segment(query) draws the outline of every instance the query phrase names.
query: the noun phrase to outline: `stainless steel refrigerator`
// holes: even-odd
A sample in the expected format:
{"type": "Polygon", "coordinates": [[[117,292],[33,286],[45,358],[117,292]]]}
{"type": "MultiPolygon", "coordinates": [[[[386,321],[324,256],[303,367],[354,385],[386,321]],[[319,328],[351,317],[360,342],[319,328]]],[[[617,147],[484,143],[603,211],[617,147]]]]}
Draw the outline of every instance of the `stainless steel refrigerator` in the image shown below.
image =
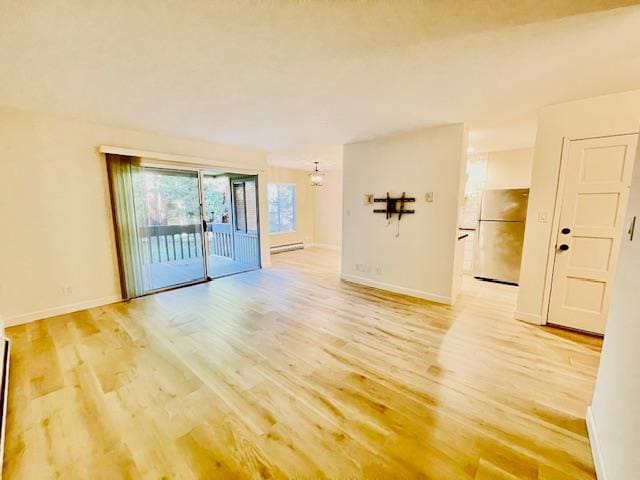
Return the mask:
{"type": "Polygon", "coordinates": [[[479,223],[479,231],[477,236],[475,262],[476,268],[474,277],[482,279],[517,285],[519,280],[529,189],[490,189],[483,192],[479,223]]]}

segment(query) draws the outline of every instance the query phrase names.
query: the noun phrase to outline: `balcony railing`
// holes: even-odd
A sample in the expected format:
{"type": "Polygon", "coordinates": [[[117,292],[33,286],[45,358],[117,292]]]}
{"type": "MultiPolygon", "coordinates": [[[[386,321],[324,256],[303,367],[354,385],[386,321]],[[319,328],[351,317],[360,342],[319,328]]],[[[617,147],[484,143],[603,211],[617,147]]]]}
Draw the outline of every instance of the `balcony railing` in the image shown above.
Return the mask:
{"type": "MultiPolygon", "coordinates": [[[[188,225],[151,226],[139,228],[147,263],[162,263],[199,257],[203,256],[202,249],[201,228],[199,224],[192,224],[188,225]]],[[[232,225],[227,223],[207,223],[207,231],[209,254],[225,257],[251,265],[259,266],[259,243],[257,233],[232,232],[232,225]]]]}

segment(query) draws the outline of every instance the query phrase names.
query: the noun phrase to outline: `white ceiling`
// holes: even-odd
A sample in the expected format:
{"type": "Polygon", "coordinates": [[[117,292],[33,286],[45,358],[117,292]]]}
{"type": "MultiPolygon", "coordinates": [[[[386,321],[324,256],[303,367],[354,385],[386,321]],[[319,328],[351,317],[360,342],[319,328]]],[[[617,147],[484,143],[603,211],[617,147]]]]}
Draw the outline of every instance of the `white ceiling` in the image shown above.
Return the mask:
{"type": "Polygon", "coordinates": [[[634,1],[579,0],[475,1],[468,0],[306,1],[281,0],[173,1],[0,0],[0,104],[66,115],[86,120],[267,149],[275,162],[308,162],[315,156],[333,156],[337,145],[386,133],[445,123],[466,122],[471,129],[470,146],[478,151],[531,145],[535,134],[535,111],[542,105],[640,87],[640,7],[607,8],[639,3],[634,1]]]}

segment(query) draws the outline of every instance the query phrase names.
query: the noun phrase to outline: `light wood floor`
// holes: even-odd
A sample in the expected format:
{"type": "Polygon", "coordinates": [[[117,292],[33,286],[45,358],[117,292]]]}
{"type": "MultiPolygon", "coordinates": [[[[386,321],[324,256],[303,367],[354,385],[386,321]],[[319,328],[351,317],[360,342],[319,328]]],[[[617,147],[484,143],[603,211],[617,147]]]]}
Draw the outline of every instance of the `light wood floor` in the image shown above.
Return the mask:
{"type": "Polygon", "coordinates": [[[327,250],[311,249],[274,256],[274,267],[136,300],[45,320],[9,329],[13,350],[4,472],[6,479],[234,478],[429,479],[594,479],[584,416],[591,397],[601,344],[596,338],[521,323],[512,319],[516,288],[467,280],[465,290],[454,308],[340,282],[338,275],[339,254],[327,250]]]}

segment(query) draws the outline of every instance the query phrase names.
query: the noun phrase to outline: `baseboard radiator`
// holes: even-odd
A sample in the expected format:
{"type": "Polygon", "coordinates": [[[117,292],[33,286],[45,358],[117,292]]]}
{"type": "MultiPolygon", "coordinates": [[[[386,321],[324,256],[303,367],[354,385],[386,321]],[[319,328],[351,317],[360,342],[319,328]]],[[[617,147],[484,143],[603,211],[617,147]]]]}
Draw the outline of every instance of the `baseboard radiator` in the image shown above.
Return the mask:
{"type": "Polygon", "coordinates": [[[302,242],[295,242],[297,243],[283,244],[285,245],[272,246],[270,250],[271,253],[274,254],[290,251],[296,250],[305,248],[304,247],[304,243],[302,242]]]}
{"type": "Polygon", "coordinates": [[[5,435],[7,415],[8,401],[7,403],[8,395],[9,371],[10,347],[10,341],[4,338],[3,343],[4,343],[2,351],[2,376],[0,380],[0,407],[2,410],[0,416],[0,480],[2,477],[2,466],[4,458],[5,435]]]}

